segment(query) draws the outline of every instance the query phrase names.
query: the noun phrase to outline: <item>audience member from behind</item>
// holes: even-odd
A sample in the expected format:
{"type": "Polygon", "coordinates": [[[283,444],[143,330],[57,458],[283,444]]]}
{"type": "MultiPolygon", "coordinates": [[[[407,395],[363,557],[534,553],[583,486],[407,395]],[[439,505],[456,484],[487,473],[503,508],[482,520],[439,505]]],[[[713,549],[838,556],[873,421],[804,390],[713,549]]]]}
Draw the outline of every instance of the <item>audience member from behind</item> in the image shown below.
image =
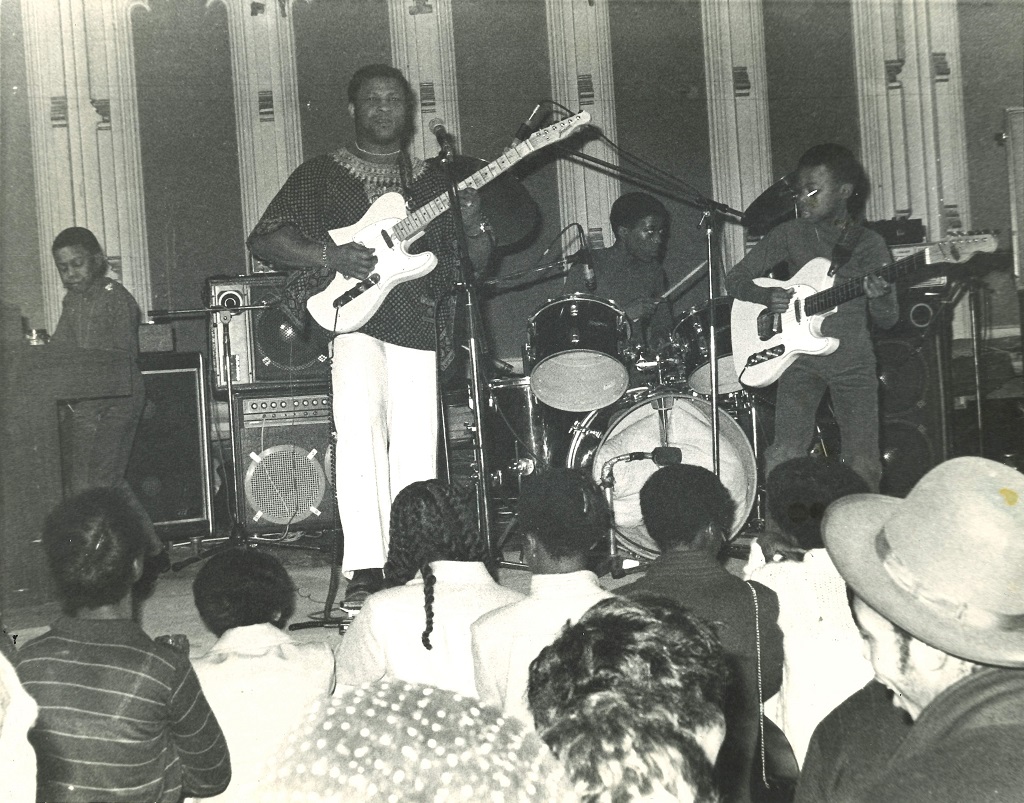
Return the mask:
{"type": "Polygon", "coordinates": [[[627,596],[647,594],[669,597],[715,626],[731,669],[731,681],[724,707],[728,733],[715,769],[725,801],[747,801],[748,781],[758,729],[760,701],[774,695],[780,687],[783,661],[782,634],[777,624],[779,600],[773,591],[756,582],[760,618],[761,700],[757,672],[757,632],[753,597],[749,586],[728,571],[718,559],[733,522],[734,504],[727,490],[712,472],[690,464],[664,466],[651,475],[641,490],[640,503],[644,524],[661,551],[639,580],[616,590],[627,596]]]}
{"type": "Polygon", "coordinates": [[[779,624],[784,635],[785,649],[782,686],[778,695],[766,704],[766,714],[784,730],[801,764],[813,729],[831,710],[870,680],[872,673],[849,609],[846,585],[824,547],[821,535],[821,522],[825,509],[835,500],[854,493],[866,493],[869,485],[851,468],[837,459],[806,457],[780,463],[767,479],[767,488],[772,517],[784,535],[805,550],[803,560],[766,563],[756,543],[751,546],[751,557],[747,566],[748,576],[776,592],[779,600],[779,624]]]}
{"type": "MultiPolygon", "coordinates": [[[[1020,745],[1024,732],[1024,475],[999,463],[978,457],[961,457],[942,463],[923,476],[904,500],[875,494],[851,495],[834,503],[826,513],[823,526],[826,549],[853,592],[852,610],[878,680],[894,692],[893,703],[907,713],[915,724],[891,754],[875,753],[877,771],[859,790],[843,799],[876,803],[894,802],[963,803],[1020,799],[1024,776],[1020,745]]],[[[850,747],[870,744],[864,734],[850,734],[850,747]]]]}
{"type": "Polygon", "coordinates": [[[232,780],[227,790],[214,799],[221,801],[250,801],[261,784],[267,780],[267,764],[289,732],[300,725],[313,704],[333,693],[335,682],[334,654],[326,643],[298,643],[282,629],[295,610],[295,588],[285,568],[273,555],[239,547],[214,555],[201,567],[193,583],[193,597],[202,621],[219,639],[208,653],[195,661],[195,669],[205,694],[223,730],[232,759],[232,780]]]}
{"type": "Polygon", "coordinates": [[[522,599],[523,595],[496,583],[497,568],[462,492],[436,479],[412,483],[397,494],[391,509],[389,554],[384,568],[385,580],[391,587],[369,596],[339,646],[339,684],[350,685],[390,678],[452,690],[470,697],[476,697],[470,636],[470,624],[487,612],[522,599]]]}
{"type": "Polygon", "coordinates": [[[178,801],[183,795],[210,796],[226,789],[231,772],[226,742],[185,652],[152,640],[132,618],[132,585],[140,577],[148,543],[138,518],[119,490],[98,487],[64,501],[46,519],[42,543],[64,612],[47,632],[19,649],[18,673],[25,687],[39,704],[39,718],[30,736],[38,758],[38,799],[76,801],[178,801]]]}
{"type": "Polygon", "coordinates": [[[343,801],[351,803],[463,801],[568,803],[575,800],[560,765],[540,739],[519,722],[471,698],[446,690],[391,679],[339,691],[338,696],[312,712],[303,726],[294,732],[275,763],[277,778],[254,799],[262,801],[343,801]]]}
{"type": "Polygon", "coordinates": [[[912,723],[902,710],[894,706],[892,691],[873,678],[861,689],[854,693],[823,718],[811,736],[793,803],[841,803],[859,799],[858,790],[871,783],[881,768],[896,751],[911,729],[912,723]]]}
{"type": "Polygon", "coordinates": [[[472,644],[477,691],[484,702],[491,703],[528,723],[532,722],[526,699],[529,665],[541,650],[555,639],[566,624],[574,622],[595,603],[612,595],[599,585],[597,576],[586,568],[590,552],[607,532],[609,517],[604,497],[585,473],[577,469],[554,468],[524,477],[518,509],[518,523],[525,540],[524,557],[532,573],[530,593],[526,598],[481,617],[472,625],[472,644]]]}
{"type": "Polygon", "coordinates": [[[628,600],[615,597],[600,601],[540,653],[530,666],[529,703],[539,735],[562,761],[581,801],[656,799],[708,801],[718,800],[711,769],[726,733],[722,709],[727,673],[720,643],[710,628],[675,602],[662,598],[628,600]]]}

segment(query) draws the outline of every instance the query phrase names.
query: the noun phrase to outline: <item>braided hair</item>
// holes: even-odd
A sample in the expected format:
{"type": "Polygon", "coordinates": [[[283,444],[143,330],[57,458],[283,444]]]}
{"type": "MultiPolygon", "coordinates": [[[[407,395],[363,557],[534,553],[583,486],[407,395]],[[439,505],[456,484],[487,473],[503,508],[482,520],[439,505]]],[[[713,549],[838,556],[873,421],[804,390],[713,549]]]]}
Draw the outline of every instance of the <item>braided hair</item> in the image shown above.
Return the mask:
{"type": "Polygon", "coordinates": [[[484,563],[492,577],[497,578],[497,565],[471,514],[466,493],[439,480],[428,480],[413,483],[399,492],[392,505],[390,524],[390,539],[388,557],[383,570],[388,586],[405,585],[420,571],[424,582],[425,628],[422,635],[422,643],[426,649],[432,649],[429,636],[433,629],[433,607],[436,579],[430,564],[434,561],[445,560],[484,563]]]}

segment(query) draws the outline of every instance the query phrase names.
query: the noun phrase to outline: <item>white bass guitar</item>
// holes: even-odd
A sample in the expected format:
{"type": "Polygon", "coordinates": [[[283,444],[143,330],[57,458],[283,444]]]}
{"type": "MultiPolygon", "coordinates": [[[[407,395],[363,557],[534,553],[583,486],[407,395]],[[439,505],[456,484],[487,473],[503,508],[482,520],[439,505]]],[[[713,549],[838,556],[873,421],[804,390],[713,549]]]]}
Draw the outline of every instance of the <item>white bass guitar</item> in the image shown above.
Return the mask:
{"type": "MultiPolygon", "coordinates": [[[[306,305],[313,319],[327,331],[340,334],[355,331],[365,324],[378,309],[389,292],[398,284],[427,275],[437,264],[437,257],[431,252],[409,254],[407,248],[423,235],[428,224],[450,207],[448,193],[439,195],[413,212],[407,212],[404,197],[393,191],[378,198],[356,224],[328,232],[337,246],[355,242],[373,249],[377,261],[370,275],[362,281],[344,276],[339,272],[326,288],[308,299],[306,305]]],[[[458,189],[482,187],[512,167],[531,153],[566,138],[590,121],[590,113],[584,111],[538,131],[459,183],[458,189]]]]}
{"type": "MultiPolygon", "coordinates": [[[[734,366],[741,383],[753,387],[764,387],[775,381],[801,354],[828,355],[839,347],[839,339],[821,335],[821,322],[841,304],[864,295],[863,278],[851,279],[834,285],[834,277],[827,275],[832,262],[825,258],[816,258],[808,262],[787,282],[760,277],[753,282],[762,287],[779,287],[795,290],[787,311],[777,316],[770,313],[765,305],[733,299],[731,316],[731,332],[734,366]]],[[[990,232],[960,236],[928,246],[924,250],[871,273],[894,283],[937,263],[963,263],[977,252],[993,252],[996,248],[996,238],[990,232]]]]}

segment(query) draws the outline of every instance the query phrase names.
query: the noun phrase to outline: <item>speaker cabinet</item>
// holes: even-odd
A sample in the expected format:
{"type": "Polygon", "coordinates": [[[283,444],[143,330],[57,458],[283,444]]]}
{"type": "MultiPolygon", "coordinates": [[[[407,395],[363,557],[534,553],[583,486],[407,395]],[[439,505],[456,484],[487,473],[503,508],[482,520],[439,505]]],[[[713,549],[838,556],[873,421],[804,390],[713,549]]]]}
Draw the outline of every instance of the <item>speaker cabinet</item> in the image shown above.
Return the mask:
{"type": "MultiPolygon", "coordinates": [[[[285,274],[269,273],[246,276],[214,277],[208,280],[208,297],[211,305],[238,309],[226,326],[230,349],[231,376],[234,389],[246,390],[258,386],[309,386],[329,382],[328,346],[330,335],[311,321],[303,332],[294,325],[275,303],[285,282],[285,274]],[[244,310],[250,306],[258,306],[269,304],[265,309],[244,310]]],[[[215,387],[221,389],[226,388],[224,328],[217,316],[212,316],[210,327],[211,347],[215,387]]]]}
{"type": "Polygon", "coordinates": [[[236,428],[234,470],[238,521],[252,534],[293,531],[307,532],[335,528],[339,524],[334,486],[334,450],[331,441],[331,408],[327,390],[300,395],[238,394],[234,400],[234,416],[236,428]]]}
{"type": "Polygon", "coordinates": [[[949,456],[951,397],[949,362],[951,339],[950,312],[944,303],[945,294],[912,288],[900,295],[901,318],[891,330],[876,330],[874,343],[879,373],[881,428],[880,436],[883,464],[882,493],[903,497],[926,472],[949,456]]]}
{"type": "Polygon", "coordinates": [[[159,534],[166,540],[211,533],[213,528],[211,478],[208,442],[208,420],[207,377],[202,353],[141,353],[140,364],[145,384],[146,404],[137,432],[126,475],[136,495],[149,514],[159,534]]]}

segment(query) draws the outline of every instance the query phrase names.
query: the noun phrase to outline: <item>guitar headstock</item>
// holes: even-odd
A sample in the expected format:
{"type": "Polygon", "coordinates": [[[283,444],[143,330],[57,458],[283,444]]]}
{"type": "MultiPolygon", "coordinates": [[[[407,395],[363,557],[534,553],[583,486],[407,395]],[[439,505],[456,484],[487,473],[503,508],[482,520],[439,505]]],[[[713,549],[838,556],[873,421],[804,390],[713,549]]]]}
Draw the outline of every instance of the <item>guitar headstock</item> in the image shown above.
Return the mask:
{"type": "Polygon", "coordinates": [[[589,123],[591,119],[590,114],[585,110],[537,131],[518,147],[526,146],[530,151],[545,147],[570,136],[578,130],[589,123]]]}
{"type": "Polygon", "coordinates": [[[947,238],[930,247],[937,255],[929,261],[934,262],[943,262],[956,264],[968,261],[973,256],[978,253],[992,253],[998,248],[998,242],[995,231],[972,231],[970,232],[949,232],[947,238]]]}

